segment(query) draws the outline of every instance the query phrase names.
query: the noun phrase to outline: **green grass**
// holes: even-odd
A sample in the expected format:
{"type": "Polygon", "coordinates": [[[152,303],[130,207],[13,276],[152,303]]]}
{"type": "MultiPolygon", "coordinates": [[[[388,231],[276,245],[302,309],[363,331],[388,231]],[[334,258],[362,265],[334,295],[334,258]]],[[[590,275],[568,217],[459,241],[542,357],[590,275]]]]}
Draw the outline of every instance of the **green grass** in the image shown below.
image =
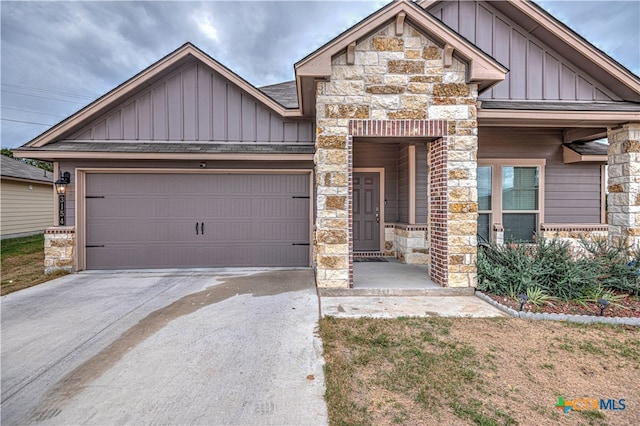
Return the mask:
{"type": "Polygon", "coordinates": [[[61,271],[50,274],[44,274],[44,236],[41,234],[19,238],[3,240],[0,243],[0,251],[1,269],[2,277],[0,285],[1,293],[3,295],[51,280],[51,279],[67,274],[61,271]]]}
{"type": "Polygon", "coordinates": [[[8,239],[0,241],[1,253],[0,257],[3,262],[8,259],[23,255],[30,255],[44,250],[44,234],[39,234],[20,238],[8,239]]]}

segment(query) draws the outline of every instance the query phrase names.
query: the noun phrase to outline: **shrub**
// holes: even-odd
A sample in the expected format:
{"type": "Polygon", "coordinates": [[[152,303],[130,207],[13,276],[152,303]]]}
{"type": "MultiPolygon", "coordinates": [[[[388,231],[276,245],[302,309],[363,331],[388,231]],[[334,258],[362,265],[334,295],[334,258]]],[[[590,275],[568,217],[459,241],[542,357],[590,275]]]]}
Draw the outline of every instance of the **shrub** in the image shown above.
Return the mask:
{"type": "Polygon", "coordinates": [[[583,241],[584,253],[573,256],[568,242],[555,239],[550,240],[538,237],[535,244],[513,244],[499,245],[493,244],[479,248],[477,264],[478,270],[478,289],[496,294],[515,296],[521,293],[538,292],[552,298],[558,298],[564,300],[589,298],[593,295],[606,291],[617,290],[637,295],[640,288],[640,250],[630,251],[624,242],[609,245],[605,240],[583,241]]]}

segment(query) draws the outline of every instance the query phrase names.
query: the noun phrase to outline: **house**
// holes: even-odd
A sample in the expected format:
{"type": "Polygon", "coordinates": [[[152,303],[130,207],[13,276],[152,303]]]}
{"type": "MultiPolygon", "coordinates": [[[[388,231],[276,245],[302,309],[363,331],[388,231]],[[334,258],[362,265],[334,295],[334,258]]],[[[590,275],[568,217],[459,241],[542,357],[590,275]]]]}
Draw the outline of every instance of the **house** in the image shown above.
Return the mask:
{"type": "Polygon", "coordinates": [[[321,288],[349,288],[353,283],[353,256],[394,256],[408,263],[427,263],[430,279],[445,287],[473,287],[476,283],[477,234],[494,241],[531,239],[534,232],[572,236],[599,233],[640,243],[640,79],[530,1],[419,1],[396,0],[366,18],[295,64],[295,80],[258,89],[194,46],[187,43],[72,116],[18,149],[17,155],[54,161],[56,172],[70,172],[66,227],[52,227],[47,236],[65,239],[74,251],[48,253],[48,266],[87,269],[248,266],[313,266],[321,288]],[[580,151],[584,143],[608,137],[608,152],[580,151]],[[608,222],[604,212],[605,162],[609,173],[608,222]]]}
{"type": "Polygon", "coordinates": [[[0,158],[0,239],[15,238],[41,233],[54,224],[54,213],[53,174],[44,170],[3,155],[0,158]]]}

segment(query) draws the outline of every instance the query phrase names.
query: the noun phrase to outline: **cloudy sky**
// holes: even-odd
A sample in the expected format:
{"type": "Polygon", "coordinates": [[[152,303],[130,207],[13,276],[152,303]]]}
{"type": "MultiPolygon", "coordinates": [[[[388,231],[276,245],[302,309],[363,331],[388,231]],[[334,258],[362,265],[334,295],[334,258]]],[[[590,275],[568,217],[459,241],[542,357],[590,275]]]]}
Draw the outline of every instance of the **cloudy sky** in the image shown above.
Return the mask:
{"type": "MultiPolygon", "coordinates": [[[[210,1],[206,2],[170,1],[45,1],[4,1],[0,3],[1,29],[1,89],[1,147],[17,148],[186,42],[190,41],[256,86],[271,84],[292,79],[294,63],[388,2],[386,1],[294,1],[282,2],[210,1]]],[[[640,0],[616,1],[540,0],[536,2],[636,74],[640,76],[640,0]]]]}

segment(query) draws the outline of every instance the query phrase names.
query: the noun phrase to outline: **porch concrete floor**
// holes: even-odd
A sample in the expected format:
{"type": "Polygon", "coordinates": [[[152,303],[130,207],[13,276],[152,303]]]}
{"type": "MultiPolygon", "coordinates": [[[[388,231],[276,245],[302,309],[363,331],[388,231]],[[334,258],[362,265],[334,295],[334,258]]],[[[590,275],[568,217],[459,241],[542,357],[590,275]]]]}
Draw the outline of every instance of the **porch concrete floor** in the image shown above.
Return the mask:
{"type": "Polygon", "coordinates": [[[389,262],[353,262],[354,274],[353,289],[424,289],[426,288],[437,289],[443,288],[429,279],[426,265],[414,265],[404,264],[397,259],[393,258],[385,258],[389,262]]]}
{"type": "Polygon", "coordinates": [[[474,288],[452,288],[442,287],[429,279],[426,266],[402,264],[398,259],[387,258],[388,262],[354,262],[354,286],[350,289],[319,289],[321,316],[329,316],[345,318],[371,317],[378,318],[392,318],[404,316],[431,317],[499,317],[507,315],[474,295],[474,288]]]}

